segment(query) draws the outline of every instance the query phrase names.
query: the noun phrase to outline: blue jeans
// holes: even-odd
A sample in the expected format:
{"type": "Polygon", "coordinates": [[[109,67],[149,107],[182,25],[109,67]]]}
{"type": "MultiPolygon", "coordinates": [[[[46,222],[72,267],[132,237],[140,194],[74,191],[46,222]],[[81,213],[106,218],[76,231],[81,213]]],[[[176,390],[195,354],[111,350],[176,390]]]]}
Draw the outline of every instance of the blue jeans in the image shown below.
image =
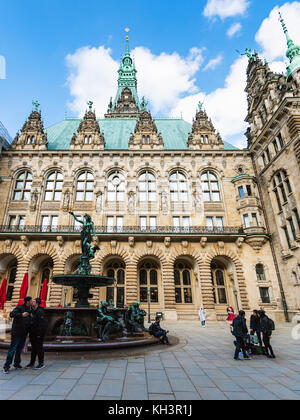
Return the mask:
{"type": "Polygon", "coordinates": [[[14,365],[15,367],[20,365],[21,361],[21,354],[24,348],[26,340],[26,336],[12,336],[11,341],[10,349],[9,349],[6,361],[4,367],[9,368],[11,365],[14,358],[14,365]]]}
{"type": "Polygon", "coordinates": [[[155,334],[156,339],[157,338],[158,338],[162,337],[163,339],[162,341],[167,343],[169,342],[168,339],[167,334],[165,330],[161,330],[159,331],[155,334]]]}
{"type": "Polygon", "coordinates": [[[202,326],[204,327],[206,325],[206,321],[201,321],[202,326]]]}

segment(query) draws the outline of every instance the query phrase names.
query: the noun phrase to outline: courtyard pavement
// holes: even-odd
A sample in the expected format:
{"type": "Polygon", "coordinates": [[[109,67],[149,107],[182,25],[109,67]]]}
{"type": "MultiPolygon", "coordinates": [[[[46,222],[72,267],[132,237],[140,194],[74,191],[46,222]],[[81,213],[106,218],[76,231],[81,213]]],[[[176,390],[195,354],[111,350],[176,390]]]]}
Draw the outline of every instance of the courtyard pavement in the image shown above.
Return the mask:
{"type": "MultiPolygon", "coordinates": [[[[111,357],[76,360],[46,360],[47,367],[43,371],[26,370],[19,372],[12,370],[9,375],[0,374],[0,400],[92,400],[250,400],[277,400],[281,399],[300,400],[300,340],[293,339],[291,333],[293,324],[286,324],[277,326],[272,342],[277,359],[268,359],[263,356],[254,356],[251,361],[233,361],[234,343],[226,323],[209,323],[205,329],[201,328],[200,321],[180,321],[175,323],[163,323],[163,327],[169,329],[172,335],[180,336],[183,342],[173,348],[165,346],[163,351],[152,349],[148,354],[146,349],[143,355],[128,357],[129,349],[126,357],[111,357]]],[[[2,368],[4,355],[1,355],[0,362],[2,368]]],[[[22,363],[25,365],[28,355],[22,363]]]]}

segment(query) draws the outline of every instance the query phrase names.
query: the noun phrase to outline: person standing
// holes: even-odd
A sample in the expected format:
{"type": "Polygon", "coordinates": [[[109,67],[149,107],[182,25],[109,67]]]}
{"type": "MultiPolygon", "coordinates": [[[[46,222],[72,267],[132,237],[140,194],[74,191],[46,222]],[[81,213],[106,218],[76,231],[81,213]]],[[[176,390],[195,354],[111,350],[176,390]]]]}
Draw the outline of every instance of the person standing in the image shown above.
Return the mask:
{"type": "Polygon", "coordinates": [[[259,312],[261,329],[263,337],[263,341],[265,348],[265,355],[269,358],[275,358],[275,357],[272,346],[271,346],[270,342],[272,334],[272,330],[274,329],[274,324],[272,320],[266,315],[265,311],[261,310],[259,312]]]}
{"type": "Polygon", "coordinates": [[[248,329],[246,324],[245,313],[244,311],[240,310],[238,315],[233,321],[233,326],[232,324],[233,329],[232,333],[236,338],[235,344],[236,348],[234,356],[235,361],[236,360],[242,360],[240,359],[239,358],[239,354],[242,349],[244,361],[245,360],[250,360],[250,359],[246,352],[245,343],[244,339],[248,332],[248,329]]]}
{"type": "Polygon", "coordinates": [[[203,328],[207,327],[206,326],[206,314],[204,309],[202,308],[200,308],[199,313],[200,320],[203,328]]]}
{"type": "Polygon", "coordinates": [[[261,349],[263,349],[261,333],[261,322],[258,310],[253,310],[253,313],[250,318],[250,334],[252,335],[256,334],[260,345],[261,349]]]}
{"type": "Polygon", "coordinates": [[[231,327],[233,322],[236,317],[234,313],[234,311],[233,307],[229,306],[227,308],[227,313],[228,315],[226,320],[229,324],[231,327]]]}
{"type": "Polygon", "coordinates": [[[8,374],[12,363],[14,360],[14,367],[18,370],[22,370],[21,361],[21,354],[24,348],[27,336],[29,331],[30,326],[31,316],[30,318],[31,310],[32,298],[28,296],[24,300],[24,304],[17,307],[10,313],[10,317],[13,318],[13,321],[11,333],[11,342],[6,361],[3,368],[3,373],[8,374]]]}
{"type": "Polygon", "coordinates": [[[36,370],[40,370],[45,367],[44,362],[44,352],[43,343],[47,328],[47,321],[44,309],[40,306],[41,304],[41,298],[36,298],[32,303],[32,312],[30,328],[29,332],[29,336],[32,348],[31,353],[31,358],[30,363],[25,368],[34,368],[35,362],[38,356],[38,364],[35,368],[36,370]]]}

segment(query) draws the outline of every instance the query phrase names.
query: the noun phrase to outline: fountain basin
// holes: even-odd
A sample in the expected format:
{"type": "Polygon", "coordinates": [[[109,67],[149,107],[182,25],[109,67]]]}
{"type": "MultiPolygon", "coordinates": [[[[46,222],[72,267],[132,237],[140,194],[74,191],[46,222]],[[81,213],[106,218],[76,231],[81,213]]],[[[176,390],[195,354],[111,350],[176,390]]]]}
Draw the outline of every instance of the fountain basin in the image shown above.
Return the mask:
{"type": "Polygon", "coordinates": [[[72,287],[78,290],[78,300],[75,306],[77,308],[89,308],[89,304],[88,299],[93,297],[89,292],[91,288],[106,287],[114,284],[114,279],[110,277],[90,275],[85,275],[74,274],[70,275],[57,275],[52,277],[53,283],[68,287],[72,287]]]}

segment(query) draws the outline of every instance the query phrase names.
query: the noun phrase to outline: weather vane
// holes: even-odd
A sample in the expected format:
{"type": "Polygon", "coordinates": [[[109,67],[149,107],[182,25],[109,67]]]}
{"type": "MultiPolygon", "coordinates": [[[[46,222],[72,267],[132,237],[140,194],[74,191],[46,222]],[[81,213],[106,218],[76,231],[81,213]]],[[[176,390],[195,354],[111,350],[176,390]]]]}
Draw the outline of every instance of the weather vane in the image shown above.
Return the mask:
{"type": "Polygon", "coordinates": [[[37,111],[39,106],[40,106],[40,103],[37,101],[32,101],[32,105],[34,106],[36,111],[37,111]]]}
{"type": "MultiPolygon", "coordinates": [[[[126,33],[128,34],[130,32],[130,28],[126,27],[125,30],[126,33]]],[[[127,34],[126,39],[129,39],[129,37],[127,34]]]]}

